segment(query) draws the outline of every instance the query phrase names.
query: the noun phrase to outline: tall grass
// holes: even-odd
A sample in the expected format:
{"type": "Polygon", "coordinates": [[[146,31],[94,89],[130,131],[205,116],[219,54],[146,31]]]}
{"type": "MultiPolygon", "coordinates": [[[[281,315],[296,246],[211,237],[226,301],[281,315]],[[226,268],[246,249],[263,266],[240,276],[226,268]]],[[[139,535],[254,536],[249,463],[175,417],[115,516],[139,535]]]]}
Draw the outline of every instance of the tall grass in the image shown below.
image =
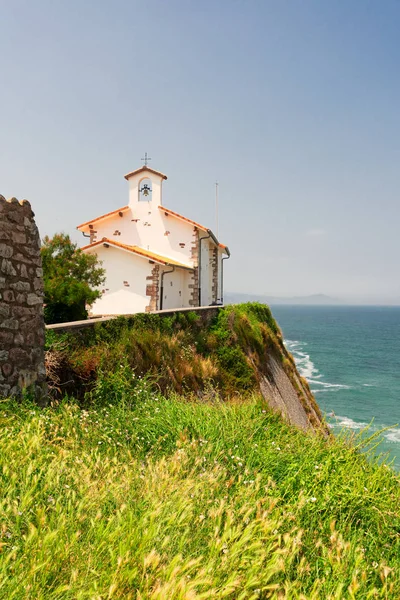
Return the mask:
{"type": "Polygon", "coordinates": [[[139,599],[163,600],[287,598],[291,599],[400,598],[400,554],[399,481],[391,469],[359,453],[350,441],[309,436],[285,424],[257,397],[245,403],[189,403],[177,397],[166,399],[151,391],[145,380],[135,381],[123,402],[105,403],[116,388],[109,382],[94,392],[91,410],[82,410],[72,401],[42,411],[30,404],[0,403],[0,456],[1,496],[0,519],[0,599],[68,600],[139,599]]]}

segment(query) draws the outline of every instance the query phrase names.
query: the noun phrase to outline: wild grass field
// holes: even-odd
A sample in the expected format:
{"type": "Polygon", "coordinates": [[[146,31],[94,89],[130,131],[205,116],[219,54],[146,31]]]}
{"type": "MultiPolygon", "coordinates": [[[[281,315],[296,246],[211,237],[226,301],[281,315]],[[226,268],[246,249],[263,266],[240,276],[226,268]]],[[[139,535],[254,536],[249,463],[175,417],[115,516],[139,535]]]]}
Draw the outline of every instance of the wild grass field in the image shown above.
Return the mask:
{"type": "Polygon", "coordinates": [[[9,400],[0,402],[0,471],[1,475],[0,542],[0,598],[10,600],[80,600],[133,599],[137,600],[258,599],[400,599],[400,480],[391,469],[360,452],[361,439],[344,440],[302,433],[272,414],[258,396],[232,402],[189,401],[177,396],[164,397],[150,386],[149,380],[130,373],[133,383],[124,394],[127,369],[125,365],[119,394],[109,395],[118,383],[118,371],[114,383],[98,381],[89,407],[84,409],[71,399],[45,409],[9,400]]]}

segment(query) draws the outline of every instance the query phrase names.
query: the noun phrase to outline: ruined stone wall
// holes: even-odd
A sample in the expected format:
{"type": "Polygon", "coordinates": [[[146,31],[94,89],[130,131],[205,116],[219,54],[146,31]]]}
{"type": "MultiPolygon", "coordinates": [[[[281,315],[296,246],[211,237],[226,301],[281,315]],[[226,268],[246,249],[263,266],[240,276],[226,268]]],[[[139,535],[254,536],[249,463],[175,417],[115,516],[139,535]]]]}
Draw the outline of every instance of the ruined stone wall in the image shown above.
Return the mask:
{"type": "Polygon", "coordinates": [[[21,202],[14,198],[7,201],[0,194],[0,397],[19,396],[23,390],[29,388],[34,394],[37,401],[42,402],[46,396],[46,377],[44,361],[43,283],[40,250],[40,237],[29,202],[25,200],[21,202]]]}

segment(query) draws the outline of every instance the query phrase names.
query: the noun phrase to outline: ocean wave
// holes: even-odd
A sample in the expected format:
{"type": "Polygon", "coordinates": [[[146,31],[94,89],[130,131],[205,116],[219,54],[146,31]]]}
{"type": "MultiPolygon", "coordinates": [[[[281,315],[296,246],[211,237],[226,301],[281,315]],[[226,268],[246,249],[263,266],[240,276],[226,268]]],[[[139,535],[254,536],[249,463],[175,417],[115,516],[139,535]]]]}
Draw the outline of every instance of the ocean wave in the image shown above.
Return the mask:
{"type": "Polygon", "coordinates": [[[285,339],[284,342],[286,346],[294,347],[298,346],[302,346],[307,345],[307,344],[308,343],[297,340],[293,340],[285,339]]]}
{"type": "Polygon", "coordinates": [[[327,393],[338,392],[339,390],[339,389],[334,387],[332,388],[320,388],[318,389],[310,387],[311,391],[314,395],[317,394],[322,393],[326,394],[327,393]]]}
{"type": "MultiPolygon", "coordinates": [[[[385,425],[376,423],[372,425],[365,422],[358,422],[348,417],[336,415],[332,413],[328,413],[327,417],[331,419],[328,424],[330,428],[344,428],[354,430],[361,430],[368,427],[371,434],[385,429],[385,425]]],[[[400,427],[392,427],[382,432],[382,435],[385,440],[394,443],[400,443],[400,427]]]]}
{"type": "Polygon", "coordinates": [[[357,422],[350,418],[343,416],[335,415],[331,417],[336,421],[330,424],[336,427],[346,428],[354,430],[360,430],[366,428],[369,424],[365,422],[357,422]]]}
{"type": "Polygon", "coordinates": [[[309,354],[303,351],[307,343],[296,340],[285,340],[285,345],[289,352],[291,352],[295,360],[298,369],[301,376],[306,378],[308,380],[311,378],[317,378],[322,377],[318,370],[315,366],[311,359],[309,354]]]}
{"type": "Polygon", "coordinates": [[[325,388],[330,389],[328,388],[339,389],[351,389],[351,386],[350,386],[343,384],[333,384],[313,379],[308,379],[309,383],[310,383],[314,385],[319,385],[325,388]]]}
{"type": "MultiPolygon", "coordinates": [[[[343,390],[353,389],[352,386],[343,384],[326,382],[322,380],[323,376],[315,365],[311,359],[310,354],[304,350],[308,343],[297,340],[285,340],[285,345],[288,351],[292,354],[299,372],[301,376],[306,378],[310,385],[312,393],[316,395],[321,393],[336,392],[343,390]]],[[[385,429],[385,425],[374,423],[373,424],[362,421],[357,421],[349,417],[337,415],[332,412],[326,415],[328,420],[327,424],[330,429],[348,429],[356,432],[368,428],[368,434],[372,434],[385,429]]],[[[395,444],[400,444],[400,427],[391,427],[382,432],[382,438],[387,442],[395,444]]],[[[356,388],[357,389],[377,387],[376,383],[364,383],[358,382],[356,388]]]]}
{"type": "Polygon", "coordinates": [[[308,353],[304,352],[304,348],[307,344],[306,342],[302,342],[298,340],[285,340],[285,345],[288,351],[293,355],[296,365],[301,376],[307,379],[307,380],[312,386],[317,385],[324,389],[312,389],[313,394],[323,391],[336,391],[342,389],[351,389],[351,386],[340,384],[336,384],[320,381],[323,376],[319,371],[319,370],[312,361],[308,353]]]}
{"type": "Polygon", "coordinates": [[[400,442],[400,428],[390,428],[384,434],[384,436],[388,441],[398,443],[400,442]]]}

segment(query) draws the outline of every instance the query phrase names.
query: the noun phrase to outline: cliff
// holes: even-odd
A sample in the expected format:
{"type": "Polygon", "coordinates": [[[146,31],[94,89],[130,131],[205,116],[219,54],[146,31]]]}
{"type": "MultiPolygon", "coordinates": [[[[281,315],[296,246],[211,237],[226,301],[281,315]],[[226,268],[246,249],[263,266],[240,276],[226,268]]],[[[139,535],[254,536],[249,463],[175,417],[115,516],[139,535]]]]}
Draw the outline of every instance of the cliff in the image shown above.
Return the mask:
{"type": "Polygon", "coordinates": [[[86,404],[98,392],[100,380],[111,389],[111,396],[118,380],[144,376],[164,394],[173,392],[200,400],[228,400],[260,392],[271,408],[280,412],[288,422],[305,430],[323,428],[321,414],[307,383],[298,373],[293,359],[284,346],[281,332],[268,307],[257,303],[248,303],[202,312],[178,312],[171,315],[138,314],[127,318],[120,318],[70,333],[47,332],[47,363],[50,387],[56,396],[68,393],[86,404]]]}

